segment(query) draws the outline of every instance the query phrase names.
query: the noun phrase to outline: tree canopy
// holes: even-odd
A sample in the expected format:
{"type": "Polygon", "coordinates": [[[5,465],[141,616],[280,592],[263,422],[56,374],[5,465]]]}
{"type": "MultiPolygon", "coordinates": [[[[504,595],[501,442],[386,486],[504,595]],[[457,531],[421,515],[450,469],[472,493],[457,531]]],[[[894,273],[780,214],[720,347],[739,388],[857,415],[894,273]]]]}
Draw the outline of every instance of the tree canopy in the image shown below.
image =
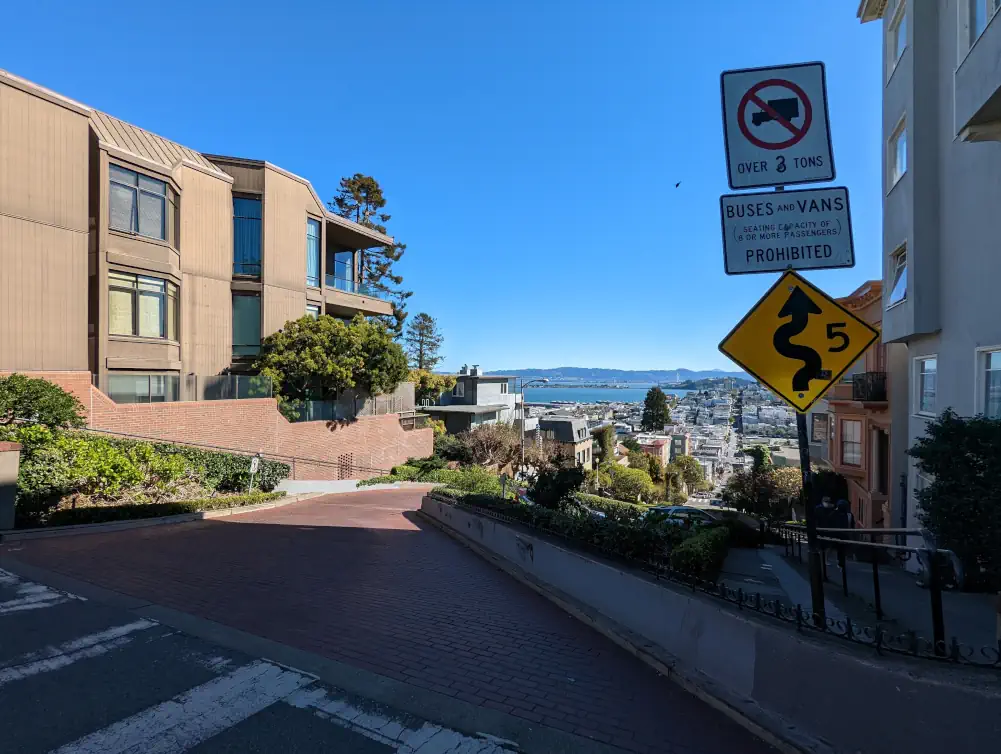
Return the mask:
{"type": "Polygon", "coordinates": [[[704,491],[711,489],[711,485],[706,479],[702,465],[693,457],[688,455],[680,455],[675,459],[674,464],[680,471],[682,480],[690,491],[704,491]]]}
{"type": "Polygon", "coordinates": [[[418,369],[411,369],[407,380],[415,384],[415,398],[419,404],[424,400],[435,403],[442,393],[452,390],[456,382],[456,377],[452,375],[437,374],[426,370],[418,369]]]}
{"type": "MultiPolygon", "coordinates": [[[[375,178],[356,172],[352,177],[342,177],[336,196],[328,203],[329,209],[334,213],[387,235],[386,223],[391,219],[391,215],[382,211],[387,203],[380,185],[375,178]]],[[[397,338],[402,335],[404,322],[407,316],[405,302],[413,293],[400,288],[404,279],[393,271],[393,265],[401,259],[406,249],[406,243],[395,242],[389,246],[379,246],[361,251],[360,280],[388,294],[393,306],[393,314],[388,325],[397,338]]]]}
{"type": "Polygon", "coordinates": [[[613,425],[606,425],[595,429],[591,433],[592,437],[595,442],[596,452],[596,460],[599,465],[614,460],[616,439],[613,425]]]}
{"type": "Polygon", "coordinates": [[[640,469],[623,467],[617,464],[612,464],[599,471],[599,483],[602,488],[607,489],[614,499],[630,502],[634,502],[638,499],[648,503],[655,502],[661,497],[660,493],[647,472],[640,469]]]}
{"type": "Polygon", "coordinates": [[[416,315],[409,321],[404,339],[405,346],[412,368],[420,370],[433,371],[443,358],[438,354],[444,339],[438,328],[436,320],[427,313],[421,312],[416,315]]]}
{"type": "Polygon", "coordinates": [[[664,426],[670,423],[670,410],[667,397],[660,387],[653,387],[648,392],[645,398],[641,424],[644,430],[650,431],[655,430],[662,431],[664,426]]]}
{"type": "Polygon", "coordinates": [[[83,407],[76,397],[55,384],[43,379],[31,378],[19,373],[15,373],[5,377],[0,377],[0,425],[10,424],[15,421],[29,421],[49,427],[78,427],[83,425],[83,407]]]}
{"type": "Polygon", "coordinates": [[[275,394],[283,401],[297,401],[332,397],[346,389],[355,388],[373,395],[390,392],[408,376],[407,361],[403,350],[383,323],[367,320],[359,314],[349,323],[327,315],[322,315],[315,319],[308,316],[287,322],[283,328],[263,339],[261,353],[255,365],[260,372],[273,380],[275,394]]]}

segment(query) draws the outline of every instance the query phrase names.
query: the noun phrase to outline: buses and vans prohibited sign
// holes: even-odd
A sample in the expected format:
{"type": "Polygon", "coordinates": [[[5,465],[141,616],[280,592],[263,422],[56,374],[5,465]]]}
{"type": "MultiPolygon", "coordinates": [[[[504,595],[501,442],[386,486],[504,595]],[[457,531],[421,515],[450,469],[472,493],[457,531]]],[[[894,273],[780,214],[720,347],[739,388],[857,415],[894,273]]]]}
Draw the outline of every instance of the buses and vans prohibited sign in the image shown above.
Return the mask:
{"type": "Polygon", "coordinates": [[[818,62],[765,68],[724,71],[721,76],[721,90],[729,184],[732,189],[742,189],[830,181],[835,178],[826,95],[825,69],[823,63],[818,62]]]}

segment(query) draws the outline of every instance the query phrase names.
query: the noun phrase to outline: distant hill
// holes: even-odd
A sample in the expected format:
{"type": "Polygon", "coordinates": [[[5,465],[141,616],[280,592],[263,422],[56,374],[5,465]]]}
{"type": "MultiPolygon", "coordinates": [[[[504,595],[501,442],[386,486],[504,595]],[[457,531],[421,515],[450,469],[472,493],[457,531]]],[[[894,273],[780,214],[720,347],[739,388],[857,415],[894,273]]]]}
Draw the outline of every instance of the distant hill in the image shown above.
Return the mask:
{"type": "Polygon", "coordinates": [[[494,370],[485,374],[501,374],[529,378],[547,378],[554,381],[565,382],[595,382],[610,383],[639,382],[660,383],[730,377],[752,381],[751,376],[742,371],[708,370],[691,370],[683,368],[670,370],[630,370],[574,367],[559,367],[557,368],[541,368],[494,370]]]}

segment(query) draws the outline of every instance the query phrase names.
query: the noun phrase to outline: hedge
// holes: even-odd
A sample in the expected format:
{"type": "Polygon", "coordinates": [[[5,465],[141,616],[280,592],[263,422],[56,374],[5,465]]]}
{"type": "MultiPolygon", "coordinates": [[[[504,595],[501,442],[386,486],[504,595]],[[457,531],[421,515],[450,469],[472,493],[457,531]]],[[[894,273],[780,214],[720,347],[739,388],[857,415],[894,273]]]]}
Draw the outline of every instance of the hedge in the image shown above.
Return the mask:
{"type": "Polygon", "coordinates": [[[584,493],[578,493],[575,498],[587,508],[604,513],[609,518],[621,522],[637,521],[650,509],[645,506],[584,493]]]}
{"type": "Polygon", "coordinates": [[[640,520],[625,522],[609,518],[596,518],[582,508],[555,510],[503,499],[497,496],[470,493],[452,488],[438,488],[434,491],[447,495],[466,505],[482,508],[504,515],[532,528],[542,529],[579,544],[586,548],[599,550],[603,554],[641,562],[666,565],[671,550],[691,535],[679,527],[640,520]]]}
{"type": "MultiPolygon", "coordinates": [[[[406,464],[392,468],[390,474],[363,480],[358,483],[358,487],[399,482],[415,482],[436,484],[465,492],[500,495],[501,487],[499,478],[494,474],[481,467],[475,466],[457,469],[439,468],[424,468],[406,464]]],[[[508,486],[513,490],[513,484],[508,486]]]]}
{"type": "Polygon", "coordinates": [[[258,492],[256,493],[161,503],[107,505],[60,509],[52,512],[46,519],[46,526],[59,526],[102,523],[152,518],[212,510],[249,506],[284,498],[285,492],[258,492]]]}
{"type": "Polygon", "coordinates": [[[725,526],[707,526],[701,528],[692,536],[673,549],[670,556],[670,565],[673,570],[686,575],[715,582],[726,558],[730,537],[730,529],[725,526]]]}

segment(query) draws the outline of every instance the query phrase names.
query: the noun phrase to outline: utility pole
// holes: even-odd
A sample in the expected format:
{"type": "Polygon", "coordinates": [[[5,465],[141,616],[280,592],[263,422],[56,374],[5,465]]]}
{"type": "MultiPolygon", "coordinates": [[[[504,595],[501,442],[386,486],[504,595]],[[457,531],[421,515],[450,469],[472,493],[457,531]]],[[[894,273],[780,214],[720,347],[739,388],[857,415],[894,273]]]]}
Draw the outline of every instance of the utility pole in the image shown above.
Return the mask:
{"type": "Polygon", "coordinates": [[[823,591],[823,583],[821,569],[821,554],[818,546],[816,524],[816,506],[814,498],[806,414],[797,412],[797,427],[802,478],[802,496],[805,512],[808,546],[808,564],[811,588],[812,609],[814,616],[814,623],[819,628],[826,628],[825,601],[823,591]]]}

